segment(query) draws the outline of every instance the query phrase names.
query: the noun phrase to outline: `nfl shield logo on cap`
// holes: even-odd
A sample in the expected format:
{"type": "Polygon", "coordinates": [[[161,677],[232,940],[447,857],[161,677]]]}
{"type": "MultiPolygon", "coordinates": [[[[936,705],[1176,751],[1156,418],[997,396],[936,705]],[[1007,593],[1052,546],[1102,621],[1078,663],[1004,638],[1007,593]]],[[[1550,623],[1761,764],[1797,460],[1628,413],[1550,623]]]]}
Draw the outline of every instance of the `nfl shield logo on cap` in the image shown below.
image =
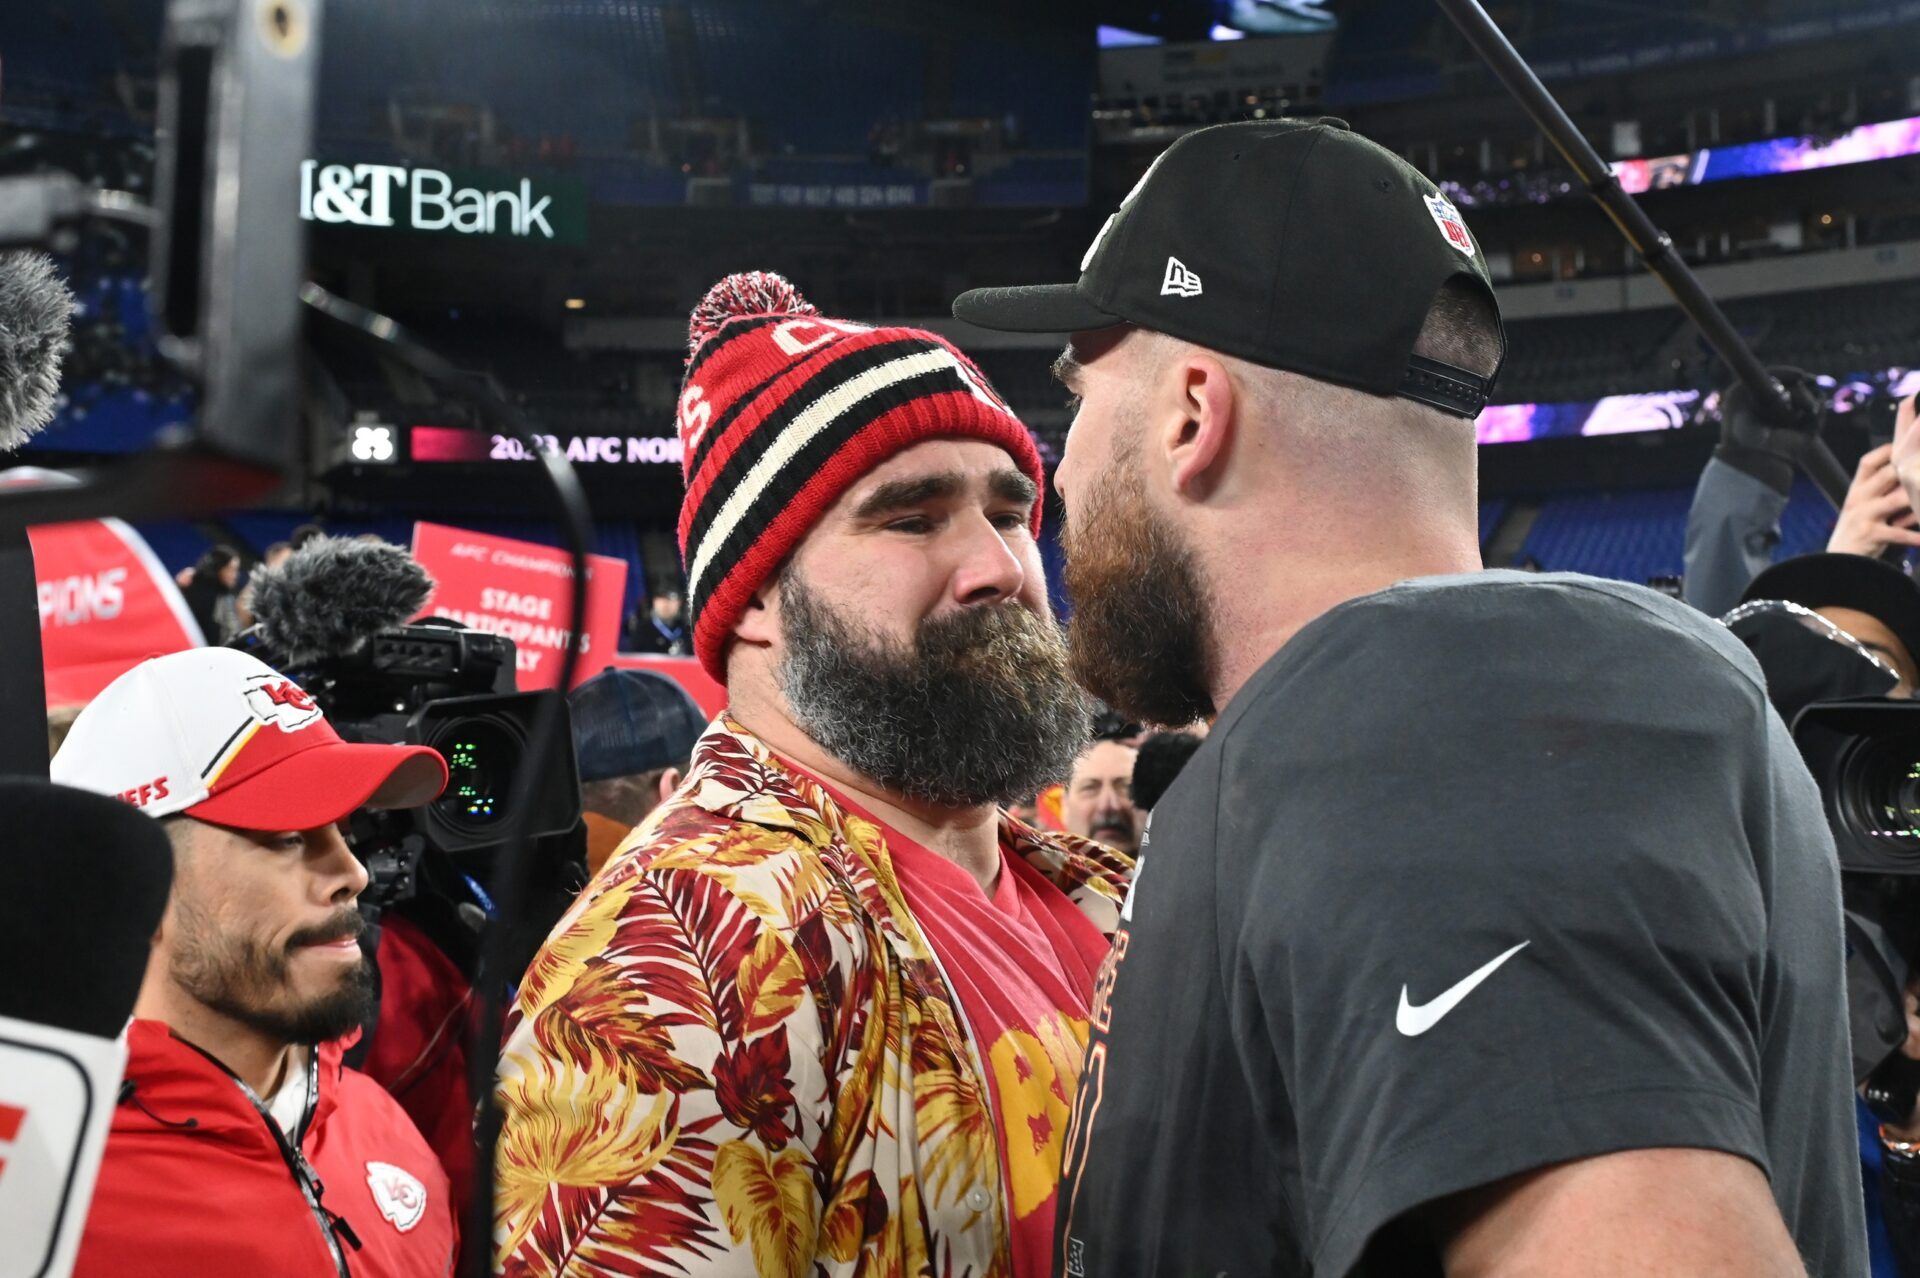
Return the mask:
{"type": "Polygon", "coordinates": [[[1443,193],[1424,197],[1428,210],[1449,245],[1471,258],[1475,252],[1472,240],[1463,220],[1455,207],[1443,193]]]}

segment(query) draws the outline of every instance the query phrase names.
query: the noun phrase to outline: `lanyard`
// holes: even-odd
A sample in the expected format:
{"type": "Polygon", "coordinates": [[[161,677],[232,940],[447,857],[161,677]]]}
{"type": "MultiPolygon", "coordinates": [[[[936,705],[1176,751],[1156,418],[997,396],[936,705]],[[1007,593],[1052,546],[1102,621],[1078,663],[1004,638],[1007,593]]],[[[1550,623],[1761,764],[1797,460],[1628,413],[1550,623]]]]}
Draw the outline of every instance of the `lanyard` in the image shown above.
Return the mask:
{"type": "Polygon", "coordinates": [[[317,1107],[318,1079],[318,1046],[309,1046],[306,1068],[306,1089],[301,1118],[292,1137],[283,1130],[267,1105],[249,1085],[223,1063],[196,1045],[188,1043],[224,1072],[242,1092],[265,1124],[321,1230],[340,1278],[350,1278],[350,1271],[340,1244],[342,1239],[357,1252],[362,1246],[357,1234],[343,1216],[331,1211],[323,1204],[324,1184],[300,1147],[317,1107]]]}

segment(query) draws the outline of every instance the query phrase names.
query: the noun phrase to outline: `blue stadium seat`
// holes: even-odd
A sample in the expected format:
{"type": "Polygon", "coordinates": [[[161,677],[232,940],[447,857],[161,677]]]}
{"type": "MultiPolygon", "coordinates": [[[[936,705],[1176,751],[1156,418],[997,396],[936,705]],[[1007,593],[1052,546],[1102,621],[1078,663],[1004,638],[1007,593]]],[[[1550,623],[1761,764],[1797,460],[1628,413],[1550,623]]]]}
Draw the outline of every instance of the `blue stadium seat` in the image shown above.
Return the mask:
{"type": "MultiPolygon", "coordinates": [[[[1691,486],[1610,494],[1562,496],[1548,500],[1542,507],[1520,553],[1550,571],[1571,571],[1642,583],[1652,577],[1681,575],[1687,516],[1694,490],[1691,486]]],[[[1823,550],[1834,525],[1834,510],[1807,480],[1798,480],[1782,518],[1782,538],[1773,558],[1777,560],[1823,550]]]]}

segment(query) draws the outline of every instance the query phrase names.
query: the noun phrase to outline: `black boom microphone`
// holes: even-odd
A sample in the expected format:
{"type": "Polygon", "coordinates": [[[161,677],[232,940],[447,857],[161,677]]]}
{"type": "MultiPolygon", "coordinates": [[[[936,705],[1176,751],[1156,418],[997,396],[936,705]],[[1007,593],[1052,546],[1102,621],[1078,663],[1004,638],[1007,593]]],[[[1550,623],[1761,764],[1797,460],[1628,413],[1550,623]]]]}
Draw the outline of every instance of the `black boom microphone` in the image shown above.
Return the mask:
{"type": "Polygon", "coordinates": [[[126,1059],[125,1029],[146,971],[150,945],[168,900],[173,868],[170,844],[160,824],[117,799],[43,781],[0,777],[0,805],[8,824],[0,871],[0,1236],[7,1248],[7,1271],[61,1278],[70,1271],[79,1243],[126,1059]]]}
{"type": "Polygon", "coordinates": [[[1616,177],[1477,0],[1437,0],[1441,8],[1573,170],[1589,192],[1752,397],[1757,412],[1771,429],[1771,444],[1792,457],[1837,510],[1843,505],[1849,486],[1849,475],[1818,435],[1811,403],[1794,397],[1772,377],[1675,250],[1671,238],[1656,227],[1637,203],[1621,188],[1616,177]]]}

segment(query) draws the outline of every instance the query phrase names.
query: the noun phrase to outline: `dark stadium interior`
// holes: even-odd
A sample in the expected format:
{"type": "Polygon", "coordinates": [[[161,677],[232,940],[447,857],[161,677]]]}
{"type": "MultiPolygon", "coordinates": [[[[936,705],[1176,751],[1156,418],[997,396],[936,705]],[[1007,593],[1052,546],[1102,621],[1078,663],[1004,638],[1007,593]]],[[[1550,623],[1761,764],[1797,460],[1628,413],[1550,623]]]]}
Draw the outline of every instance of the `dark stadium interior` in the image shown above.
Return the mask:
{"type": "MultiPolygon", "coordinates": [[[[1727,375],[1436,10],[1382,0],[1339,5],[1340,32],[1315,80],[1172,94],[1101,82],[1090,23],[1190,36],[1200,10],[1149,4],[969,5],[979,21],[955,25],[951,5],[697,0],[550,6],[418,0],[403,5],[337,4],[328,12],[317,147],[320,158],[547,174],[583,193],[583,228],[553,246],[311,223],[315,277],[410,324],[463,365],[487,373],[555,435],[667,436],[678,380],[678,318],[713,278],[743,267],[780,269],[829,312],[868,317],[936,318],[960,287],[1069,276],[1094,228],[1167,141],[1196,124],[1268,114],[1334,112],[1451,184],[1508,288],[1510,354],[1495,395],[1500,402],[1561,403],[1629,393],[1716,389],[1727,375]],[[519,52],[533,41],[552,53],[530,68],[519,52]]],[[[1608,158],[1671,154],[1785,137],[1817,141],[1920,114],[1920,86],[1898,40],[1871,39],[1880,6],[1758,1],[1621,9],[1547,2],[1500,5],[1494,13],[1608,158]]],[[[1842,378],[1916,365],[1920,156],[1893,154],[1873,162],[1649,192],[1644,201],[1765,360],[1842,378]]],[[[9,11],[0,162],[9,173],[63,167],[135,192],[149,186],[157,4],[147,0],[54,0],[9,11]]],[[[1651,436],[1507,443],[1484,448],[1489,511],[1542,513],[1516,557],[1633,577],[1678,570],[1679,538],[1665,515],[1713,428],[1692,423],[1651,436]]],[[[143,254],[136,238],[92,235],[68,257],[84,305],[59,422],[34,445],[57,460],[132,448],[193,411],[186,385],[155,352],[142,306],[143,254]]],[[[356,417],[401,425],[462,415],[426,386],[349,344],[316,336],[308,424],[325,459],[325,437],[356,417]]],[[[318,469],[291,504],[360,528],[369,509],[429,512],[450,501],[510,522],[513,484],[477,467],[456,490],[351,463],[318,469]]],[[[588,478],[657,572],[670,572],[671,466],[588,478]]],[[[980,364],[1053,450],[1067,422],[1047,344],[981,347],[980,364]]],[[[170,564],[245,526],[153,529],[170,564]]],[[[1782,553],[1820,540],[1815,508],[1782,553]]]]}
{"type": "MultiPolygon", "coordinates": [[[[325,925],[306,917],[245,953],[281,976],[308,958],[418,963],[306,1037],[260,1014],[229,1019],[320,1052],[368,1033],[351,1067],[378,1075],[382,1023],[420,1032],[385,1040],[391,1072],[367,1084],[436,1161],[433,1226],[411,1235],[427,1190],[384,1156],[354,1154],[333,1203],[355,1194],[355,1225],[321,1204],[302,1144],[320,1082],[288,1131],[296,1052],[270,1102],[206,1049],[278,1139],[256,1152],[340,1275],[394,1273],[387,1261],[407,1248],[440,1250],[432,1272],[495,1272],[458,1205],[474,1171],[474,1084],[501,1083],[502,1197],[469,1206],[485,1214],[516,1192],[533,1204],[523,1225],[496,1225],[504,1273],[982,1273],[1037,1278],[1052,1244],[1058,1169],[1092,1141],[1108,1064],[1106,1023],[1133,927],[1149,935],[1133,890],[1151,838],[1132,765],[1160,737],[1174,822],[1203,820],[1174,784],[1183,765],[1221,847],[1246,839],[1249,883],[1233,891],[1225,857],[1166,839],[1153,852],[1163,882],[1213,894],[1184,922],[1233,987],[1217,1001],[1262,1027],[1253,1048],[1197,1032],[1164,1054],[1193,1049],[1252,1089],[1289,1087],[1279,1048],[1316,967],[1347,943],[1375,945],[1356,973],[1443,913],[1414,898],[1402,921],[1368,897],[1467,886],[1525,919],[1566,911],[1565,927],[1493,938],[1497,928],[1459,923],[1485,962],[1452,992],[1412,1007],[1407,984],[1329,998],[1341,1051],[1372,1068],[1385,1059],[1431,1062],[1412,1044],[1477,983],[1532,945],[1499,979],[1534,979],[1604,1010],[1592,1025],[1547,1025],[1537,1073],[1517,1048],[1475,1046],[1481,1062],[1570,1101],[1612,1052],[1690,1053],[1717,1067],[1773,1036],[1781,1006],[1840,1020],[1846,1002],[1804,972],[1835,960],[1827,905],[1848,864],[1845,825],[1920,857],[1920,728],[1880,755],[1849,745],[1821,770],[1765,644],[1875,705],[1920,688],[1920,0],[1478,0],[1609,170],[1586,183],[1462,33],[1471,0],[0,0],[0,221],[24,217],[28,179],[78,178],[87,211],[38,238],[75,302],[49,424],[9,434],[26,396],[0,380],[0,507],[10,496],[56,504],[104,476],[214,474],[208,458],[233,441],[195,433],[258,397],[290,465],[224,469],[259,481],[263,496],[181,514],[205,487],[162,479],[121,519],[0,518],[0,590],[36,587],[45,681],[31,684],[29,753],[37,764],[41,701],[56,753],[95,708],[172,657],[225,664],[268,736],[246,724],[206,756],[196,805],[157,810],[187,884],[203,828],[333,862],[325,925]],[[312,142],[284,190],[298,190],[299,219],[270,214],[296,129],[240,199],[236,137],[283,116],[228,117],[210,149],[191,151],[197,118],[169,134],[166,121],[193,114],[164,44],[190,18],[313,56],[312,142]],[[858,907],[921,912],[911,875],[975,870],[953,848],[987,848],[986,875],[940,891],[1013,917],[1071,959],[1064,995],[1009,1012],[1005,1036],[968,1057],[971,1022],[951,1015],[964,996],[930,928],[849,938],[858,907]],[[315,722],[368,752],[403,744],[443,785],[413,804],[388,803],[398,773],[322,781],[359,798],[288,833],[232,824],[230,764],[315,722]],[[1085,335],[1002,330],[978,289],[1075,280],[1128,264],[1099,304],[1176,335],[1103,347],[1085,335]],[[1799,417],[1769,416],[1625,234],[1622,191],[1665,237],[1799,417]],[[241,226],[286,266],[303,245],[299,319],[260,326],[280,359],[218,361],[246,344],[232,297],[292,290],[249,287],[221,233],[241,226]],[[1050,1163],[995,1181],[991,1093],[1007,1081],[1053,1089],[1024,1121],[1008,1121],[1050,1163]],[[631,675],[688,739],[623,719],[590,747],[568,693],[586,681],[627,715],[631,675]],[[807,1170],[790,1071],[826,1096],[839,1166],[807,1170]],[[1759,864],[1826,816],[1839,853],[1798,878],[1759,864]],[[1777,575],[1821,563],[1890,613],[1780,588],[1777,575]],[[1297,930],[1285,999],[1261,987],[1239,944],[1270,958],[1268,931],[1297,930]],[[566,500],[546,453],[567,460],[591,506],[587,553],[570,558],[566,500]],[[1627,1044],[1648,1007],[1725,1021],[1705,1049],[1658,1026],[1627,1044]],[[812,1076],[809,1044],[866,1070],[887,1057],[871,1096],[812,1076]],[[768,846],[838,857],[842,842],[883,867],[767,868],[768,846]],[[573,1088],[535,1139],[507,1111],[541,1088],[573,1088]],[[500,835],[494,806],[536,793],[553,824],[500,835]],[[854,491],[918,449],[943,450],[932,476],[907,475],[855,500],[854,491]],[[1628,942],[1608,932],[1725,890],[1724,913],[1655,920],[1628,942]],[[880,1177],[895,1162],[926,1180],[925,1202],[888,1203],[880,1177]],[[497,738],[463,726],[429,741],[432,706],[465,705],[497,738]],[[1831,797],[1865,757],[1887,774],[1849,809],[1831,797]],[[610,1124],[565,1151],[523,1147],[573,1124],[610,1124]],[[1017,771],[1021,732],[1073,738],[1017,771]],[[1339,710],[1289,719],[1337,671],[1339,710]],[[939,1089],[939,1115],[887,1108],[913,1087],[939,1089]],[[332,634],[373,615],[334,648],[306,643],[286,616],[332,634]],[[1271,850],[1345,839],[1337,855],[1295,862],[1271,850]],[[706,876],[684,892],[692,925],[655,869],[706,876]],[[998,1193],[1047,1235],[999,1228],[998,1193]],[[880,597],[858,628],[829,604],[880,597]],[[1198,181],[1164,156],[1216,153],[1198,181]],[[1334,212],[1302,175],[1336,172],[1334,212]],[[991,522],[924,516],[975,501],[991,522]],[[683,1092],[712,1094],[714,1114],[682,1113],[683,1092]],[[1471,844],[1470,873],[1448,874],[1444,854],[1471,844]],[[1776,928],[1785,901],[1824,913],[1776,928]],[[1551,860],[1593,901],[1531,868],[1551,860]],[[947,784],[944,768],[1018,783],[947,784]],[[468,845],[430,822],[471,818],[468,845]],[[1354,915],[1305,908],[1312,888],[1354,915]],[[1348,290],[1289,283],[1296,278],[1365,281],[1348,290]],[[766,733],[740,707],[788,716],[766,733]],[[674,1056],[723,1044],[703,1067],[674,1056]],[[491,776],[474,759],[506,740],[491,776]],[[1596,742],[1655,740],[1653,748],[1601,749],[1596,742]],[[1072,791],[1081,788],[1087,829],[1074,826],[1072,791]]],[[[1513,1195],[1593,1158],[1601,1126],[1507,1103],[1531,1162],[1445,1186],[1399,1185],[1400,1158],[1452,1145],[1499,1162],[1501,1142],[1451,1112],[1368,1167],[1365,1194],[1337,1165],[1324,1176],[1247,1174],[1272,1200],[1312,1199],[1340,1228],[1302,1250],[1299,1268],[1236,1264],[1230,1272],[1438,1274],[1487,1188],[1513,1195]],[[1339,1239],[1355,1218],[1381,1211],[1357,1238],[1339,1239]]],[[[1848,998],[1870,960],[1892,974],[1883,1023],[1848,1028],[1891,1036],[1875,1065],[1822,1092],[1850,1176],[1858,1135],[1877,1278],[1920,1275],[1920,924],[1875,935],[1867,906],[1891,917],[1915,898],[1898,884],[1847,880],[1848,998]],[[1893,1237],[1909,1267],[1893,1266],[1893,1237]]],[[[1733,1162],[1765,1204],[1821,1170],[1812,1154],[1768,1164],[1779,1113],[1802,1098],[1775,1075],[1763,1110],[1719,1085],[1594,1091],[1646,1111],[1599,1158],[1652,1150],[1733,1162]],[[1678,1140],[1640,1139],[1673,1116],[1713,1113],[1678,1140]]],[[[1441,1072],[1396,1066],[1335,1140],[1359,1148],[1403,1120],[1441,1072]]],[[[5,1087],[8,1012],[0,1007],[0,1234],[8,1233],[9,1191],[33,1168],[5,1087]]],[[[200,1129],[128,1074],[113,1122],[138,1114],[162,1142],[200,1129]]],[[[0,254],[0,379],[23,344],[7,322],[30,290],[4,272],[42,259],[0,254]]],[[[189,773],[77,786],[148,808],[189,773]]],[[[192,699],[135,703],[132,718],[172,726],[194,718],[192,699]]],[[[194,1184],[156,1176],[132,1197],[155,1216],[194,1184]]],[[[1217,1002],[1168,994],[1154,1009],[1157,1027],[1180,1025],[1217,1002]]],[[[990,1006],[1017,963],[960,974],[990,1006]]],[[[1108,1209],[1162,1167],[1109,1173],[1108,1209]]],[[[962,934],[964,953],[992,956],[1005,920],[962,934]]],[[[156,963],[193,920],[146,925],[156,963]]],[[[478,1094],[482,1185],[496,1088],[478,1094]]],[[[1244,1133],[1277,1142],[1285,1094],[1244,1133]]],[[[1123,1272],[1060,1255],[1066,1278],[1123,1272]]],[[[1838,1214],[1805,1233],[1860,1232],[1838,1214]]]]}

